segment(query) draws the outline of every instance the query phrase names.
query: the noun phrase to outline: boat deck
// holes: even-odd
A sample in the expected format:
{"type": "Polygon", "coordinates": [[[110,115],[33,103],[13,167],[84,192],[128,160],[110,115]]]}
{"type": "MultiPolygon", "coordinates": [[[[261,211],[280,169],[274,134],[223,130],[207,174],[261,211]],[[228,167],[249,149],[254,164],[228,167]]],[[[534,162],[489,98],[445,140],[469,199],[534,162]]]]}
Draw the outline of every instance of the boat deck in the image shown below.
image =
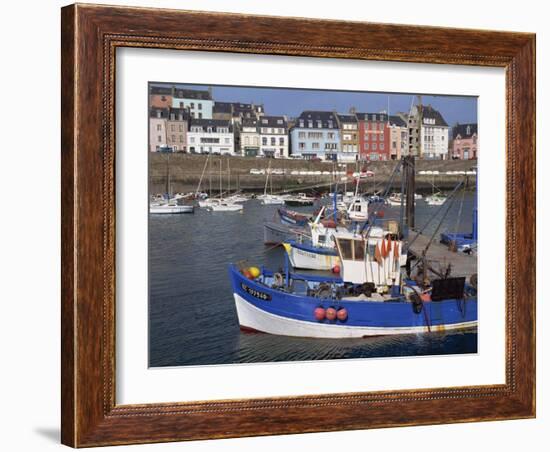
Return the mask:
{"type": "MultiPolygon", "coordinates": [[[[453,252],[445,245],[439,243],[439,237],[436,237],[427,252],[427,258],[436,270],[445,267],[450,263],[452,267],[451,272],[451,276],[464,276],[468,279],[472,275],[477,273],[477,256],[473,255],[469,255],[462,252],[453,252]]],[[[408,240],[410,242],[414,241],[409,250],[419,258],[429,242],[431,235],[420,235],[415,231],[411,231],[408,240]]]]}

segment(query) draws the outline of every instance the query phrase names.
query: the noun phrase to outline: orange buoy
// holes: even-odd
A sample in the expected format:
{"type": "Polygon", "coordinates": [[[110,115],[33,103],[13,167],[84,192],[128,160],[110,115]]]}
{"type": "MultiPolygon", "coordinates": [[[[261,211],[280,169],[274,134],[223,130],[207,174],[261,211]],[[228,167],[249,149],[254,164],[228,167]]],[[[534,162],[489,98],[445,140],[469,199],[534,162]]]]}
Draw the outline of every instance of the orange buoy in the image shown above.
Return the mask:
{"type": "Polygon", "coordinates": [[[248,269],[244,269],[242,272],[243,276],[244,276],[248,279],[253,279],[252,275],[248,269]]]}
{"type": "Polygon", "coordinates": [[[326,309],[326,318],[331,321],[336,319],[337,313],[336,309],[330,307],[326,309]]]}
{"type": "Polygon", "coordinates": [[[335,274],[339,274],[341,270],[339,265],[335,265],[332,269],[332,272],[335,274]]]}
{"type": "Polygon", "coordinates": [[[325,309],[321,307],[317,307],[314,311],[315,320],[320,321],[324,320],[325,316],[325,309]]]}
{"type": "Polygon", "coordinates": [[[337,316],[338,320],[343,321],[347,320],[348,316],[347,310],[344,308],[342,308],[337,311],[337,316]]]}

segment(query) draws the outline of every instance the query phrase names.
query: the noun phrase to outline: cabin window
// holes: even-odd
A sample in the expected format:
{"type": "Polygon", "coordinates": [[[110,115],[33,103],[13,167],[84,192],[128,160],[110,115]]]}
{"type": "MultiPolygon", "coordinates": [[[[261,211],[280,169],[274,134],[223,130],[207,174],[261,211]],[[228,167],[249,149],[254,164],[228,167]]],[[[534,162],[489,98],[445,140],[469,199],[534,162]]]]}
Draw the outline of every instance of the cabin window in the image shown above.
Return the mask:
{"type": "Polygon", "coordinates": [[[352,259],[352,244],[350,239],[339,239],[339,243],[343,259],[347,259],[348,260],[352,259]]]}
{"type": "Polygon", "coordinates": [[[319,235],[319,242],[322,243],[326,243],[326,237],[327,239],[326,235],[319,235]]]}
{"type": "Polygon", "coordinates": [[[356,260],[363,261],[364,259],[364,241],[362,240],[355,240],[353,241],[354,245],[354,259],[356,260]]]}

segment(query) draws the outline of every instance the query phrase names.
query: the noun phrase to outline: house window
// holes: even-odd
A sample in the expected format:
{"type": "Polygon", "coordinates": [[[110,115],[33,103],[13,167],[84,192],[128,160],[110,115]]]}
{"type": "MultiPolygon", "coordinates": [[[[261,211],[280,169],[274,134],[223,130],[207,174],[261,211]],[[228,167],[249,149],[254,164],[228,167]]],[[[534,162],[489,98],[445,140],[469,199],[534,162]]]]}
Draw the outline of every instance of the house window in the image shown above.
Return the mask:
{"type": "Polygon", "coordinates": [[[202,119],[203,116],[201,112],[199,112],[198,115],[199,119],[202,119]]]}
{"type": "Polygon", "coordinates": [[[377,143],[373,143],[372,146],[372,150],[375,151],[377,150],[377,143]]]}
{"type": "Polygon", "coordinates": [[[182,132],[183,132],[183,125],[180,124],[179,127],[179,131],[182,132]]]}
{"type": "Polygon", "coordinates": [[[162,138],[159,134],[158,139],[159,144],[161,141],[162,143],[162,138]]]}
{"type": "Polygon", "coordinates": [[[300,142],[298,143],[298,147],[300,150],[304,150],[305,148],[305,144],[304,142],[300,142]]]}
{"type": "Polygon", "coordinates": [[[176,140],[176,139],[175,135],[172,135],[171,138],[172,142],[175,142],[176,140]]]}
{"type": "Polygon", "coordinates": [[[179,102],[179,107],[182,108],[184,107],[184,102],[179,102]]]}
{"type": "Polygon", "coordinates": [[[281,137],[279,139],[279,144],[280,146],[284,146],[284,139],[285,138],[281,137]]]}
{"type": "Polygon", "coordinates": [[[195,108],[195,106],[193,102],[190,103],[190,108],[193,109],[195,108]]]}
{"type": "Polygon", "coordinates": [[[173,123],[171,126],[171,131],[174,132],[175,130],[175,126],[173,123]]]}
{"type": "Polygon", "coordinates": [[[328,132],[327,134],[327,138],[330,139],[334,139],[335,137],[335,133],[332,132],[328,132]]]}
{"type": "Polygon", "coordinates": [[[268,144],[267,141],[267,137],[262,137],[262,145],[266,146],[268,144]]]}
{"type": "Polygon", "coordinates": [[[313,127],[313,122],[312,120],[308,120],[308,127],[311,128],[313,127]]]}
{"type": "Polygon", "coordinates": [[[276,144],[276,139],[275,137],[271,137],[270,144],[271,142],[271,146],[275,146],[276,144]]]}
{"type": "Polygon", "coordinates": [[[304,138],[306,137],[306,133],[304,132],[298,132],[298,138],[304,138]]]}
{"type": "Polygon", "coordinates": [[[162,129],[162,128],[161,124],[157,124],[157,131],[161,131],[162,129]]]}
{"type": "Polygon", "coordinates": [[[194,137],[190,137],[189,139],[190,143],[195,143],[195,138],[194,137]]]}
{"type": "Polygon", "coordinates": [[[379,149],[382,150],[384,150],[384,143],[380,143],[379,149]]]}
{"type": "Polygon", "coordinates": [[[225,144],[230,144],[230,138],[225,138],[225,144]]]}
{"type": "Polygon", "coordinates": [[[202,110],[202,104],[200,103],[198,103],[198,109],[201,110],[202,110]]]}
{"type": "Polygon", "coordinates": [[[319,149],[319,143],[317,142],[313,142],[312,145],[312,149],[319,149]]]}
{"type": "Polygon", "coordinates": [[[179,142],[182,143],[184,142],[183,135],[180,135],[179,138],[179,142]]]}

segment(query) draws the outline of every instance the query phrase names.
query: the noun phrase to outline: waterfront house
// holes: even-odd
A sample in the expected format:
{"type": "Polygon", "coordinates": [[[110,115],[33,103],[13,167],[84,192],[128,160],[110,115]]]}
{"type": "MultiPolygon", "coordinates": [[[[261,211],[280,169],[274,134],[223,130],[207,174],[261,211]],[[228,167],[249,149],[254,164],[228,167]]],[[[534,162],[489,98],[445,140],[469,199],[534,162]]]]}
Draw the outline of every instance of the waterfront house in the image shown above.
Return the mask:
{"type": "Polygon", "coordinates": [[[267,157],[272,157],[277,158],[288,157],[288,130],[286,117],[282,116],[261,116],[258,120],[258,124],[260,136],[260,155],[267,157]]]}
{"type": "Polygon", "coordinates": [[[338,155],[338,161],[347,162],[354,162],[358,159],[359,139],[358,121],[355,114],[350,114],[346,115],[342,114],[336,114],[340,130],[341,151],[338,155]]]}
{"type": "Polygon", "coordinates": [[[332,160],[336,161],[340,150],[340,137],[338,121],[335,113],[324,111],[304,111],[294,121],[294,125],[290,131],[290,140],[291,144],[290,153],[292,157],[301,157],[305,159],[310,159],[319,158],[325,160],[332,160]]]}
{"type": "Polygon", "coordinates": [[[452,135],[451,158],[454,159],[462,159],[466,160],[471,159],[476,159],[478,156],[478,132],[477,123],[469,123],[467,124],[456,124],[452,130],[452,135]]]}
{"type": "Polygon", "coordinates": [[[389,120],[389,135],[390,159],[395,160],[399,160],[402,156],[406,156],[408,153],[408,130],[407,123],[399,116],[390,115],[389,120]]]}
{"type": "Polygon", "coordinates": [[[189,110],[191,118],[200,119],[212,119],[213,115],[213,103],[211,91],[186,89],[181,89],[174,87],[172,90],[173,95],[172,107],[177,108],[186,108],[189,110]]]}
{"type": "Polygon", "coordinates": [[[426,159],[446,159],[448,156],[449,134],[449,127],[440,112],[429,105],[419,105],[421,121],[420,122],[420,142],[421,158],[426,159]]]}
{"type": "Polygon", "coordinates": [[[240,154],[249,157],[254,157],[260,155],[260,135],[258,121],[256,118],[244,118],[240,127],[239,144],[238,150],[240,154]]]}
{"type": "Polygon", "coordinates": [[[187,148],[190,153],[202,153],[228,155],[235,155],[235,150],[234,143],[233,126],[229,121],[209,119],[195,119],[191,118],[188,132],[187,133],[187,148]]]}
{"type": "Polygon", "coordinates": [[[165,108],[151,107],[149,110],[149,152],[156,152],[167,147],[167,143],[166,130],[167,120],[169,109],[165,108]]]}
{"type": "Polygon", "coordinates": [[[386,113],[356,113],[359,127],[359,159],[365,161],[385,161],[390,159],[390,141],[389,118],[386,113]]]}
{"type": "Polygon", "coordinates": [[[187,135],[189,120],[189,111],[184,108],[170,108],[167,115],[166,124],[166,140],[167,146],[171,148],[173,152],[186,152],[187,148],[187,135]]]}

